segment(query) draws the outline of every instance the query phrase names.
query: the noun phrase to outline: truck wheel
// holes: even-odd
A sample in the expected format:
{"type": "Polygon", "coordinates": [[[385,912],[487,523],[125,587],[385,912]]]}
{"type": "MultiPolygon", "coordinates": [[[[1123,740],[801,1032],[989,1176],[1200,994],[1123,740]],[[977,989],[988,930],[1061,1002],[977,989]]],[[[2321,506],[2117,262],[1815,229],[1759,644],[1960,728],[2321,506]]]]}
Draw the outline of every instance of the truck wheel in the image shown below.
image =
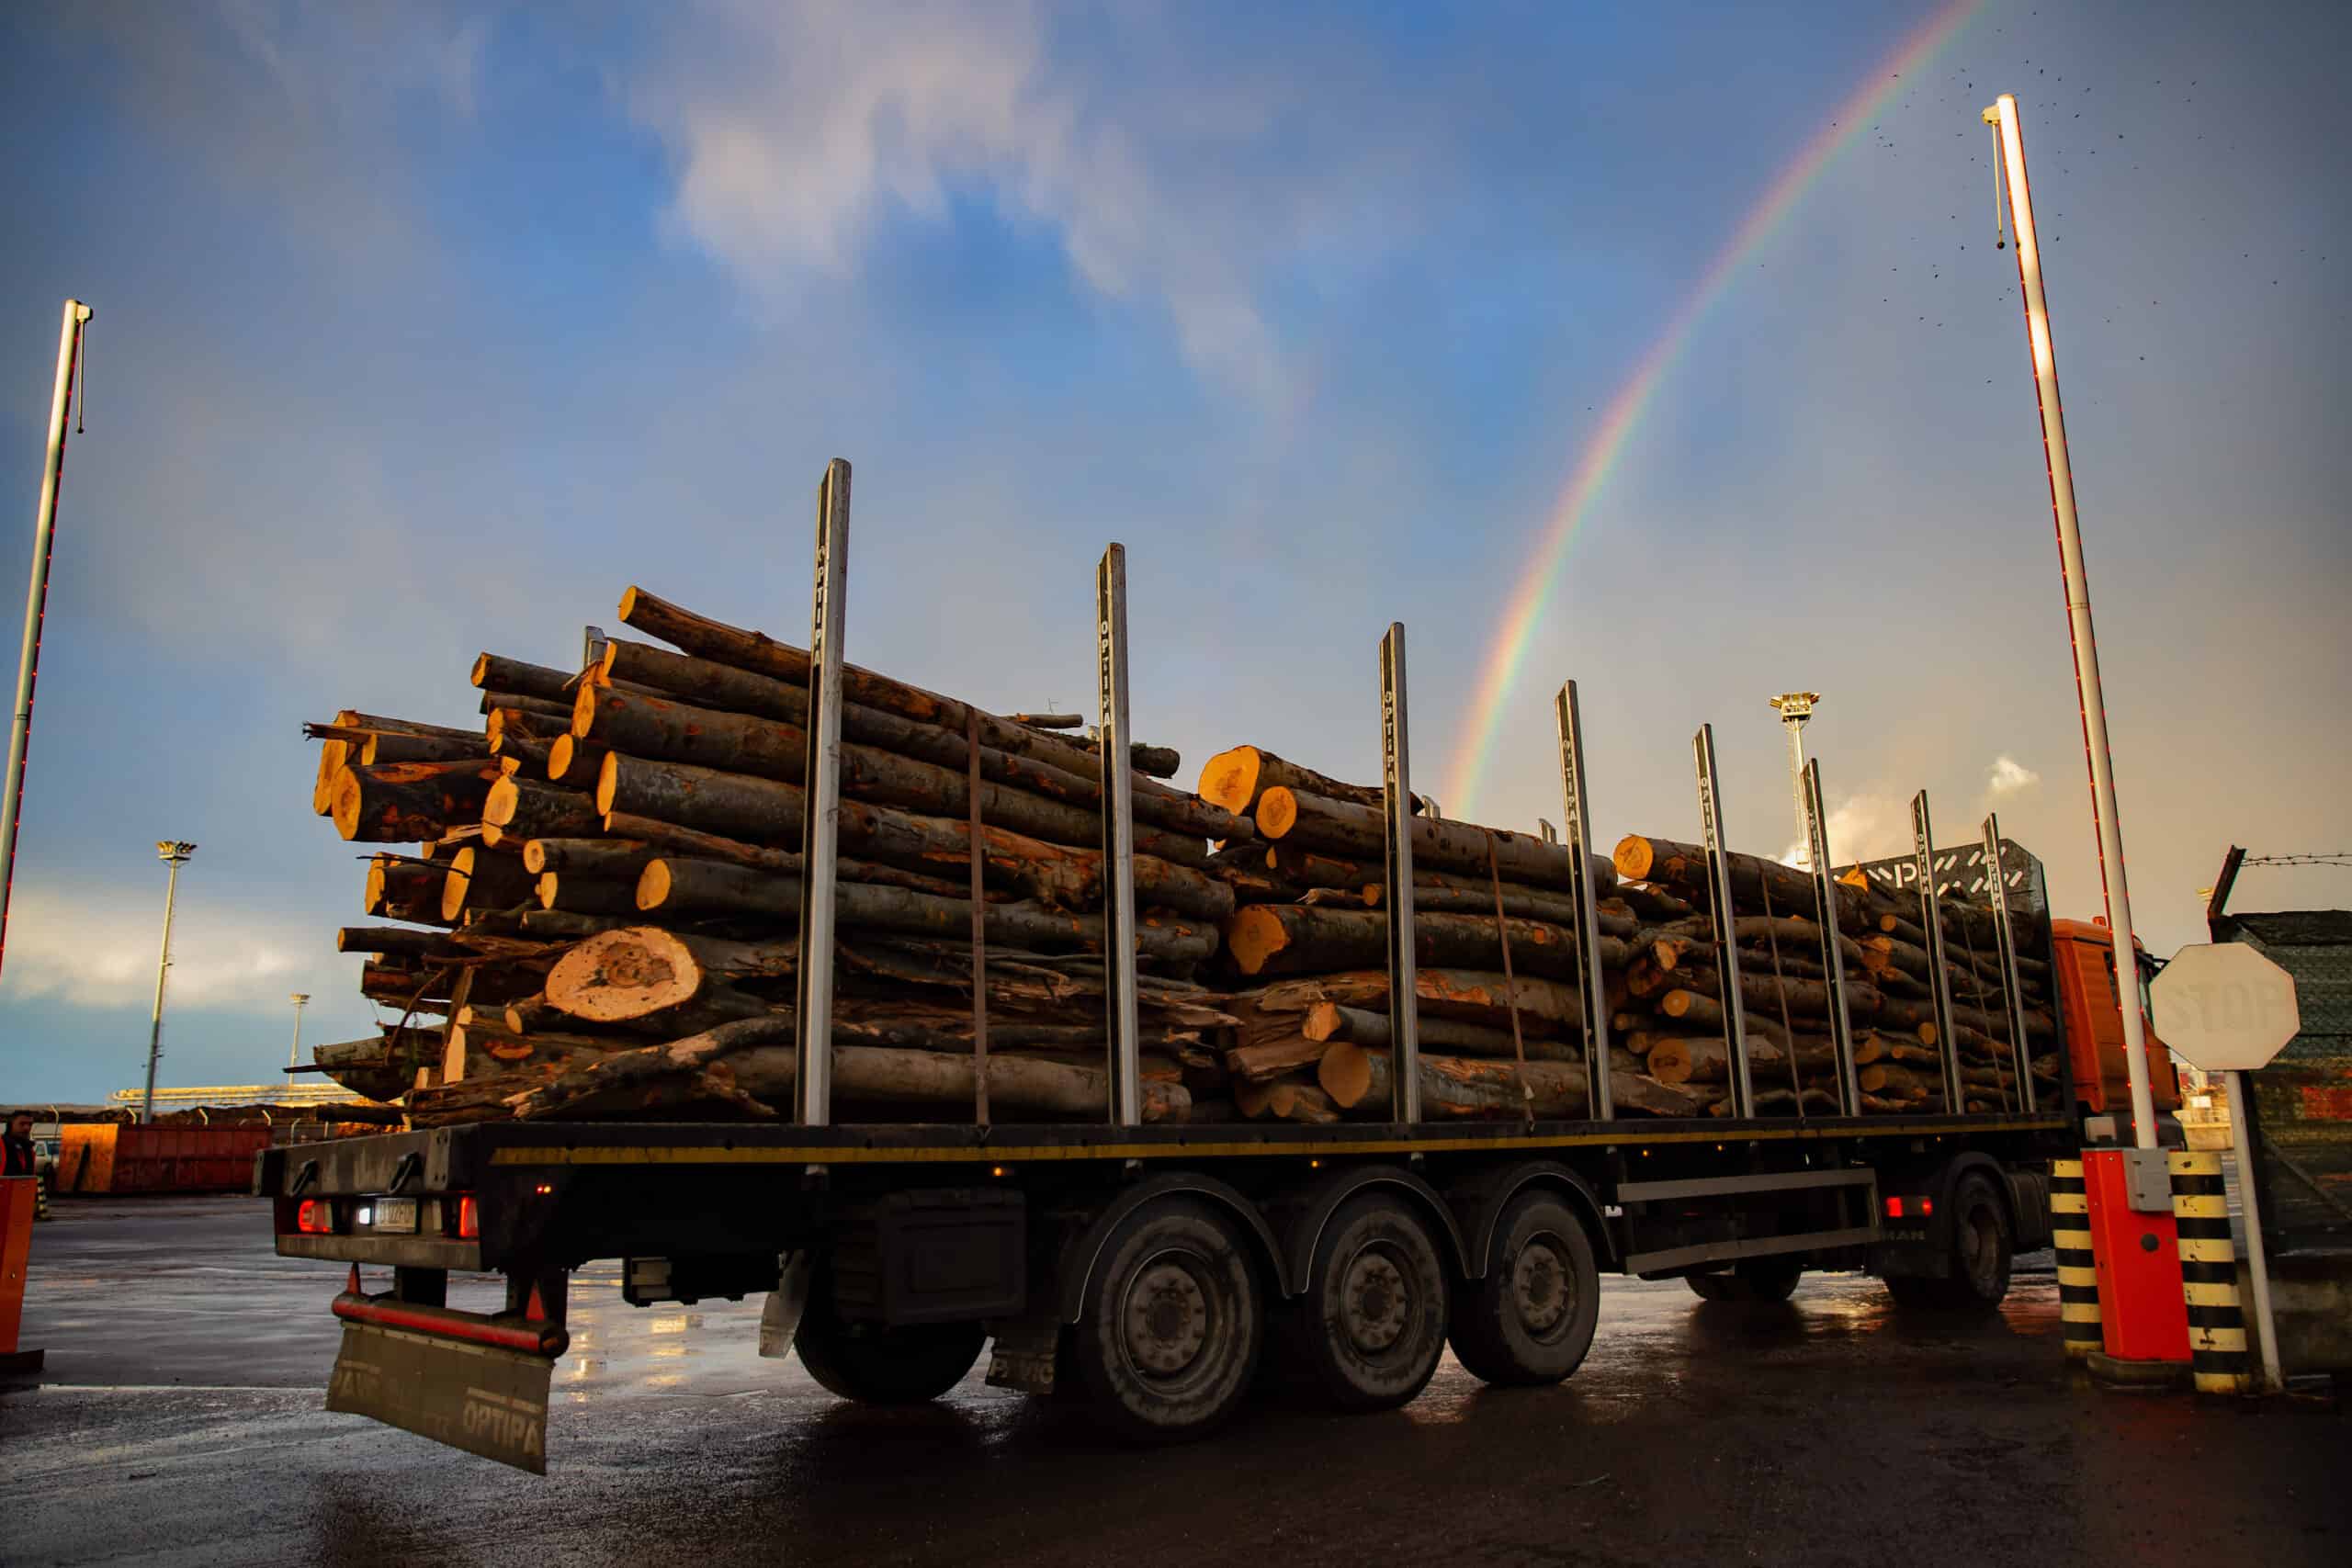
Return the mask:
{"type": "Polygon", "coordinates": [[[1296,1360],[1331,1407],[1353,1413],[1397,1408],[1416,1397],[1433,1375],[1446,1342],[1449,1297],[1447,1270],[1420,1215],[1402,1199],[1386,1192],[1366,1192],[1349,1200],[1331,1215],[1316,1245],[1304,1293],[1284,1325],[1296,1360]]]}
{"type": "Polygon", "coordinates": [[[889,1326],[842,1322],[833,1311],[829,1293],[813,1291],[795,1336],[794,1346],[805,1369],[820,1386],[841,1398],[870,1404],[902,1404],[931,1401],[956,1386],[971,1369],[986,1342],[985,1329],[977,1322],[889,1326]]]}
{"type": "Polygon", "coordinates": [[[1576,1371],[1589,1348],[1598,1321],[1599,1277],[1590,1242],[1579,1219],[1556,1194],[1539,1190],[1521,1196],[1500,1215],[1484,1278],[1459,1283],[1453,1291],[1452,1341],[1456,1357],[1474,1376],[1498,1385],[1534,1385],[1559,1382],[1576,1371]]]}
{"type": "Polygon", "coordinates": [[[2005,1298],[2010,1282],[2015,1240],[2007,1212],[1990,1182],[1981,1174],[1971,1173],[1959,1182],[1951,1199],[1950,1274],[1944,1278],[1890,1276],[1883,1280],[1897,1306],[1905,1308],[1981,1313],[1991,1312],[2005,1298]]]}
{"type": "Polygon", "coordinates": [[[1204,1435],[1228,1416],[1252,1383],[1264,1338],[1264,1306],[1257,1271],[1245,1242],[1227,1217],[1195,1200],[1171,1197],[1146,1204],[1120,1224],[1095,1261],[1069,1346],[1069,1361],[1098,1417],[1120,1435],[1138,1440],[1174,1441],[1204,1435]]]}
{"type": "Polygon", "coordinates": [[[1727,1271],[1687,1276],[1685,1280],[1690,1290],[1703,1301],[1717,1303],[1783,1303],[1790,1298],[1803,1272],[1802,1262],[1781,1258],[1763,1258],[1742,1261],[1727,1271]]]}

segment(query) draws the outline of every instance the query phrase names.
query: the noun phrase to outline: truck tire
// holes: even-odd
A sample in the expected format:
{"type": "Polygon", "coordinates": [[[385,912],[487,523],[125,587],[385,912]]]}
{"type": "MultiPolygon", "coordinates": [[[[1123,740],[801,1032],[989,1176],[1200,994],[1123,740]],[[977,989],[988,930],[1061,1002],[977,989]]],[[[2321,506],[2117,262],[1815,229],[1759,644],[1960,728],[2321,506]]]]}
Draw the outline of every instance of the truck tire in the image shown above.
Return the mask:
{"type": "Polygon", "coordinates": [[[1228,1417],[1252,1384],[1265,1338],[1264,1300],[1254,1260],[1236,1225],[1224,1213],[1193,1199],[1171,1195],[1145,1204],[1118,1224],[1097,1257],[1082,1296],[1080,1319],[1069,1339],[1069,1363],[1098,1419],[1121,1437],[1142,1441],[1178,1441],[1204,1435],[1228,1417]]]}
{"type": "Polygon", "coordinates": [[[2014,1233],[2005,1204],[1983,1173],[1972,1172],[1958,1183],[1950,1198],[1950,1274],[1944,1277],[1887,1276],[1883,1281],[1898,1308],[1988,1314],[2003,1301],[2009,1287],[2014,1253],[2014,1233]]]}
{"type": "Polygon", "coordinates": [[[972,1368],[986,1342],[985,1329],[977,1322],[899,1325],[845,1323],[834,1313],[828,1291],[814,1290],[795,1335],[794,1347],[805,1369],[819,1384],[838,1397],[867,1404],[903,1404],[929,1402],[955,1387],[972,1368]]]}
{"type": "Polygon", "coordinates": [[[1330,1408],[1357,1413],[1396,1408],[1417,1397],[1433,1374],[1445,1347],[1449,1303],[1448,1272],[1419,1210],[1392,1191],[1361,1192],[1332,1213],[1317,1241],[1303,1295],[1285,1316],[1284,1336],[1294,1361],[1330,1408]]]}
{"type": "Polygon", "coordinates": [[[1521,1195],[1499,1216],[1484,1277],[1455,1285],[1451,1341],[1458,1360],[1475,1376],[1490,1384],[1529,1386],[1560,1382],[1575,1371],[1589,1350],[1597,1325],[1600,1280],[1590,1241],[1577,1215],[1556,1194],[1540,1190],[1521,1195]]]}
{"type": "Polygon", "coordinates": [[[1703,1301],[1713,1303],[1785,1303],[1791,1296],[1804,1270],[1803,1264],[1793,1259],[1768,1258],[1742,1261],[1727,1271],[1686,1276],[1688,1287],[1703,1301]]]}

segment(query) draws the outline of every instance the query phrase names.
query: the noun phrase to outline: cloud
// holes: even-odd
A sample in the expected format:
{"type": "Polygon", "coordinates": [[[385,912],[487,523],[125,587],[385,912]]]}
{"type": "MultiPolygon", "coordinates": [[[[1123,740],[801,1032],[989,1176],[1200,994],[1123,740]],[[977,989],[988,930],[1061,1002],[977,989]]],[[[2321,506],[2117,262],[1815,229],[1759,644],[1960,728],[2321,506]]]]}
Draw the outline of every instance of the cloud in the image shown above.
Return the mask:
{"type": "Polygon", "coordinates": [[[1017,0],[864,0],[778,6],[749,0],[703,0],[673,32],[665,56],[632,81],[629,107],[670,146],[676,182],[668,220],[771,306],[788,300],[812,277],[853,273],[878,227],[895,213],[944,222],[953,196],[982,193],[1011,217],[1048,226],[1079,279],[1100,295],[1164,309],[1188,363],[1224,384],[1266,400],[1281,399],[1286,377],[1258,293],[1278,262],[1357,221],[1342,186],[1346,164],[1363,155],[1360,124],[1355,146],[1296,123],[1306,108],[1279,64],[1240,48],[1219,51],[1199,28],[1174,28],[1148,6],[1084,14],[1017,0]]]}
{"type": "Polygon", "coordinates": [[[2005,753],[1998,756],[1987,771],[1986,798],[1993,801],[2007,799],[2038,786],[2041,776],[2005,753]]]}
{"type": "MultiPolygon", "coordinates": [[[[160,901],[81,893],[69,896],[19,886],[13,900],[6,934],[6,996],[15,1000],[51,997],[93,1010],[143,1007],[152,1001],[160,939],[160,901]]],[[[290,990],[349,989],[348,960],[322,959],[316,922],[188,898],[184,886],[175,923],[167,1009],[282,1011],[290,990]]]]}
{"type": "MultiPolygon", "coordinates": [[[[1907,807],[1894,797],[1865,792],[1849,797],[1830,807],[1824,828],[1832,864],[1841,866],[1902,853],[1912,847],[1912,831],[1907,807]]],[[[1790,843],[1780,857],[1784,864],[1809,865],[1806,847],[1801,839],[1790,843]]]]}

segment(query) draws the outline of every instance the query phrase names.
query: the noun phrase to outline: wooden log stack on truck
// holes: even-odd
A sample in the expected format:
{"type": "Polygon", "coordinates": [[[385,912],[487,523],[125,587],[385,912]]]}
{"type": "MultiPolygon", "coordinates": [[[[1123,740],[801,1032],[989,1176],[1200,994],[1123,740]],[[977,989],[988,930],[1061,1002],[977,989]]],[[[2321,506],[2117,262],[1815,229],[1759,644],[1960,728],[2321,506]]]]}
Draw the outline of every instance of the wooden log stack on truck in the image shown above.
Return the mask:
{"type": "Polygon", "coordinates": [[[805,650],[630,589],[616,636],[570,671],[484,654],[474,665],[481,731],[341,713],[327,724],[312,805],[348,840],[371,844],[361,926],[338,934],[390,1018],[380,1042],[334,1047],[347,1071],[408,1076],[409,1131],[261,1156],[281,1252],[351,1265],[330,1403],[537,1470],[571,1270],[616,1257],[633,1303],[766,1295],[763,1352],[795,1349],[825,1387],[854,1400],[926,1400],[955,1385],[990,1345],[989,1381],[1039,1393],[1074,1384],[1113,1429],[1148,1439],[1197,1436],[1229,1416],[1265,1357],[1281,1357],[1340,1409],[1385,1409],[1416,1395],[1447,1347],[1495,1384],[1555,1382],[1576,1370],[1593,1334],[1600,1269],[1687,1279],[1706,1298],[1785,1297],[1805,1268],[1871,1269],[1905,1303],[1984,1307],[2001,1299],[2012,1252],[2046,1235],[2046,1158],[2075,1137],[2062,995],[2043,909],[1991,875],[1980,900],[1926,879],[1909,900],[1830,874],[1814,778],[1811,871],[1724,847],[1708,732],[1701,733],[1701,843],[1643,836],[1592,849],[1573,683],[1559,694],[1566,841],[1443,818],[1410,790],[1402,626],[1382,644],[1383,782],[1351,784],[1253,745],[1217,753],[1183,791],[1173,754],[1130,737],[1123,551],[1113,546],[1096,576],[1101,724],[1083,739],[1049,716],[998,714],[842,660],[848,468],[835,463],[820,491],[816,609],[805,650]],[[472,1314],[446,1307],[450,1269],[505,1275],[507,1310],[472,1314]]]}

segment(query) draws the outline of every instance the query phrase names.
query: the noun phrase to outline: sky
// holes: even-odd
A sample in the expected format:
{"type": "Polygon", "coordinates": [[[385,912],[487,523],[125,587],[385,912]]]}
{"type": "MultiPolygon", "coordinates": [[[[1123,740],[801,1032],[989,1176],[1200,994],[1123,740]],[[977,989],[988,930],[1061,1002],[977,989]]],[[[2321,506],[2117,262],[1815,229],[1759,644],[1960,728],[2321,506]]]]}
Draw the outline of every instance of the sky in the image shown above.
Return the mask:
{"type": "MultiPolygon", "coordinates": [[[[155,839],[199,844],[181,880],[161,1082],[254,1083],[281,1067],[302,990],[307,1043],[370,1032],[336,926],[360,920],[358,851],[307,810],[315,759],[299,727],[344,708],[470,723],[477,651],[566,663],[629,584],[800,641],[817,480],[833,456],[855,465],[847,643],[856,661],[1007,711],[1091,702],[1091,569],[1107,542],[1127,547],[1136,731],[1199,761],[1247,741],[1347,777],[1378,778],[1377,640],[1408,625],[1414,780],[1451,814],[1521,829],[1559,813],[1552,691],[1579,682],[1596,833],[1698,837],[1690,737],[1714,724],[1730,841],[1776,854],[1797,837],[1773,693],[1809,687],[1838,861],[1907,850],[1909,796],[1928,789],[1942,842],[1973,838],[1986,809],[2045,861],[2059,913],[2100,910],[2085,759],[2013,255],[1996,248],[1985,104],[2020,99],[2108,694],[2130,878],[2143,942],[2160,955],[2203,937],[2201,895],[2233,841],[2261,854],[2346,849],[2352,753],[2352,460],[2346,58],[2352,13],[2331,4],[1295,5],[865,0],[864,4],[365,7],[199,0],[9,9],[0,18],[0,184],[14,219],[0,271],[1,491],[25,509],[0,536],[0,584],[25,581],[62,300],[91,302],[83,417],[67,463],[0,1000],[0,1100],[98,1099],[143,1073],[164,880],[155,839]]],[[[2249,869],[2234,908],[2344,907],[2352,872],[2249,869]]]]}

